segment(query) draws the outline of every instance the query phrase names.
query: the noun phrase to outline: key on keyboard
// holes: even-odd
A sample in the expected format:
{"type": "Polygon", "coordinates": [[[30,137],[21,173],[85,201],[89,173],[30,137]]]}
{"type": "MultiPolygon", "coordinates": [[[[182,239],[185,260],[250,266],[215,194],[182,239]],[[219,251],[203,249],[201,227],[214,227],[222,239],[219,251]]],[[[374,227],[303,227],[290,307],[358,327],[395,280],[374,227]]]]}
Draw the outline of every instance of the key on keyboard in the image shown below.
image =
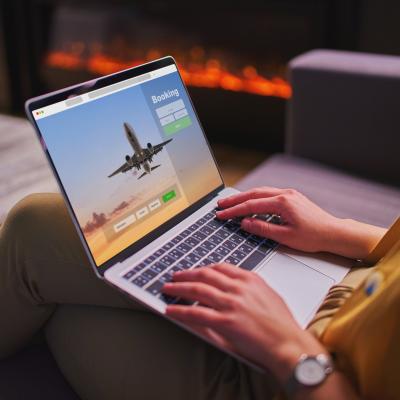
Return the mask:
{"type": "Polygon", "coordinates": [[[253,270],[266,256],[265,254],[258,251],[256,251],[253,253],[247,258],[239,264],[240,267],[247,270],[253,270]]]}

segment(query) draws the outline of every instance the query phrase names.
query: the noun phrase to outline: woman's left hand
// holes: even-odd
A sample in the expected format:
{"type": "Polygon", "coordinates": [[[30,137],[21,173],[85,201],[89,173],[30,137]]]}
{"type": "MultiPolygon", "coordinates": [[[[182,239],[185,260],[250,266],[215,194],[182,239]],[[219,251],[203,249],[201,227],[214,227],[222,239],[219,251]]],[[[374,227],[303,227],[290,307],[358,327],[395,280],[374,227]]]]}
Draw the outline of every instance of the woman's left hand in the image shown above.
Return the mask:
{"type": "Polygon", "coordinates": [[[290,375],[299,358],[304,353],[311,354],[327,353],[323,346],[310,334],[302,329],[294,319],[283,299],[257,275],[228,264],[217,264],[209,266],[175,273],[173,282],[166,283],[162,289],[165,294],[199,302],[197,306],[171,305],[167,306],[166,315],[187,325],[221,348],[231,351],[274,373],[280,382],[284,382],[290,375]]]}

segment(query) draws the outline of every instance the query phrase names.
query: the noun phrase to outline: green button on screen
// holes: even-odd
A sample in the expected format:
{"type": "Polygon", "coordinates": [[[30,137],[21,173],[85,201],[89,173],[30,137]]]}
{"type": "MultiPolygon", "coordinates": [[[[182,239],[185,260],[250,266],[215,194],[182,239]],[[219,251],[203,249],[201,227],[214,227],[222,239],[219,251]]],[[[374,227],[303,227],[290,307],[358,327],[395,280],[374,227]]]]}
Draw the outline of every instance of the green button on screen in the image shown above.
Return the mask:
{"type": "Polygon", "coordinates": [[[176,197],[176,192],[173,190],[167,193],[162,196],[163,202],[166,203],[175,197],[176,197]]]}
{"type": "Polygon", "coordinates": [[[181,130],[191,125],[193,123],[192,122],[189,116],[186,116],[182,118],[169,124],[163,127],[164,131],[166,135],[172,135],[181,130]]]}

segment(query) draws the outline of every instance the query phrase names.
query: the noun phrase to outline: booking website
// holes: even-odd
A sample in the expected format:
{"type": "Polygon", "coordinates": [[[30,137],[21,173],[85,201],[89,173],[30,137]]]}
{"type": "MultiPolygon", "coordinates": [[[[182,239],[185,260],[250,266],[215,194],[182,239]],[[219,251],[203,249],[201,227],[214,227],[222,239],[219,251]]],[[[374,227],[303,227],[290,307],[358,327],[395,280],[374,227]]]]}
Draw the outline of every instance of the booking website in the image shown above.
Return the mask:
{"type": "Polygon", "coordinates": [[[72,107],[58,104],[32,111],[45,143],[95,261],[99,266],[189,206],[221,184],[221,179],[176,68],[173,72],[106,94],[103,88],[83,96],[78,100],[71,101],[72,107]]]}

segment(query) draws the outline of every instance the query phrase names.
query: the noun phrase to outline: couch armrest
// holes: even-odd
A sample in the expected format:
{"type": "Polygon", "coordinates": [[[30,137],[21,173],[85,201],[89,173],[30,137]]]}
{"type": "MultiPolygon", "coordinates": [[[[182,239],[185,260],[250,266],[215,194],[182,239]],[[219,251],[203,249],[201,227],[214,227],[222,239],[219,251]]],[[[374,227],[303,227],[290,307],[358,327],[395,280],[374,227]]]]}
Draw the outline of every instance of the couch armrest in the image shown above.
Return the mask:
{"type": "Polygon", "coordinates": [[[371,178],[400,185],[400,57],[386,56],[324,50],[315,50],[293,59],[289,65],[289,76],[293,89],[293,96],[288,106],[286,130],[286,153],[311,159],[371,178]]]}

